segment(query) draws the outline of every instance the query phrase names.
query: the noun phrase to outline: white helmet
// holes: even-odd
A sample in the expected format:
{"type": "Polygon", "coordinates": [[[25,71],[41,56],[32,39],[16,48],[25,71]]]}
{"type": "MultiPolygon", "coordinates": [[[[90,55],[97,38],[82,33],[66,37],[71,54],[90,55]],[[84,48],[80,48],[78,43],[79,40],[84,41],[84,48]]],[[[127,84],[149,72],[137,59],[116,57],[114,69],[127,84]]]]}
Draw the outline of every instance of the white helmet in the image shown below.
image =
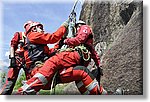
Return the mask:
{"type": "Polygon", "coordinates": [[[86,25],[86,23],[84,21],[80,20],[76,23],[76,27],[78,24],[86,25]]]}

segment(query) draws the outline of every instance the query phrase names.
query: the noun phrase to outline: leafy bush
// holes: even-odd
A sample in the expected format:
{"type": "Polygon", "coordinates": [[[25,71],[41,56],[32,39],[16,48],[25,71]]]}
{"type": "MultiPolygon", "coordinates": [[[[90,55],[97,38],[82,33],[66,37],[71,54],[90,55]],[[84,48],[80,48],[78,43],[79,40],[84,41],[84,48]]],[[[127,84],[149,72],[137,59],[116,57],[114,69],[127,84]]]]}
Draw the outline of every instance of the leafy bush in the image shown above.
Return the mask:
{"type": "Polygon", "coordinates": [[[1,85],[4,85],[6,80],[6,73],[4,72],[0,72],[0,79],[1,85]]]}

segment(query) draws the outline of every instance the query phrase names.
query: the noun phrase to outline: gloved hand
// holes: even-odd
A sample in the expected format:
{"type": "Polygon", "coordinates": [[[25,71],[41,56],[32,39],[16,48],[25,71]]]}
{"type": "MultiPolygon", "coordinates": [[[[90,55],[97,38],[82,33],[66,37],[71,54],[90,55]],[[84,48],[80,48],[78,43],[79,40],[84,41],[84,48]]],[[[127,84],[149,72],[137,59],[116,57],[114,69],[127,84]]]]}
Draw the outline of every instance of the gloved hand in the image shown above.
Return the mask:
{"type": "Polygon", "coordinates": [[[59,42],[59,48],[61,48],[64,44],[64,40],[67,38],[62,38],[59,42]]]}
{"type": "Polygon", "coordinates": [[[99,67],[98,66],[97,73],[96,77],[95,77],[99,84],[100,85],[101,76],[103,76],[103,70],[99,67]]]}
{"type": "Polygon", "coordinates": [[[98,67],[98,71],[99,75],[103,76],[103,69],[100,67],[98,67]]]}
{"type": "Polygon", "coordinates": [[[11,57],[13,58],[10,58],[10,66],[9,67],[11,68],[15,68],[16,66],[16,61],[15,57],[11,57]]]}
{"type": "Polygon", "coordinates": [[[62,26],[66,27],[67,28],[68,28],[70,20],[71,19],[68,19],[64,22],[63,22],[62,26]]]}
{"type": "Polygon", "coordinates": [[[95,78],[99,80],[100,76],[103,76],[103,68],[102,70],[99,66],[98,69],[95,69],[90,72],[94,75],[95,78]]]}

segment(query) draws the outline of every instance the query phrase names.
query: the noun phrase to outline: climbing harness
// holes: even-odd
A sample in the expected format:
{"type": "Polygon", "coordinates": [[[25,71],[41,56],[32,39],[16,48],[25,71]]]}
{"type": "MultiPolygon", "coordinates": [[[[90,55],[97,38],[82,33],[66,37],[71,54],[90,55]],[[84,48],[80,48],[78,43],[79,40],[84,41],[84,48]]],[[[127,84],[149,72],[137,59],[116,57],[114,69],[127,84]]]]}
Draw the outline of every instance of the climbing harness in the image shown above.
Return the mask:
{"type": "Polygon", "coordinates": [[[89,61],[91,57],[90,56],[91,53],[90,52],[84,45],[85,44],[79,44],[81,45],[74,47],[76,48],[68,48],[60,49],[59,48],[58,53],[65,52],[77,51],[83,60],[84,61],[89,61]]]}
{"type": "Polygon", "coordinates": [[[80,54],[79,52],[80,56],[82,56],[83,60],[85,61],[89,61],[90,59],[90,51],[88,51],[86,47],[82,44],[80,46],[76,46],[75,49],[75,50],[79,51],[80,49],[80,54]]]}

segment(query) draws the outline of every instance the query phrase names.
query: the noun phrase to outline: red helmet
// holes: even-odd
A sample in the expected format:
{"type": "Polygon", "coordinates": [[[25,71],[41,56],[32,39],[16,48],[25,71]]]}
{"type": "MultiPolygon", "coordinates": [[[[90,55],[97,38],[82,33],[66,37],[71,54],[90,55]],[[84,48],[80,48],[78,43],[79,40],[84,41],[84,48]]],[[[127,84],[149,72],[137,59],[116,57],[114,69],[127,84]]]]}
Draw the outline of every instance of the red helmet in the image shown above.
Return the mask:
{"type": "Polygon", "coordinates": [[[39,25],[41,25],[43,28],[43,25],[39,22],[27,21],[24,25],[24,26],[26,33],[28,33],[32,27],[39,25]]]}

